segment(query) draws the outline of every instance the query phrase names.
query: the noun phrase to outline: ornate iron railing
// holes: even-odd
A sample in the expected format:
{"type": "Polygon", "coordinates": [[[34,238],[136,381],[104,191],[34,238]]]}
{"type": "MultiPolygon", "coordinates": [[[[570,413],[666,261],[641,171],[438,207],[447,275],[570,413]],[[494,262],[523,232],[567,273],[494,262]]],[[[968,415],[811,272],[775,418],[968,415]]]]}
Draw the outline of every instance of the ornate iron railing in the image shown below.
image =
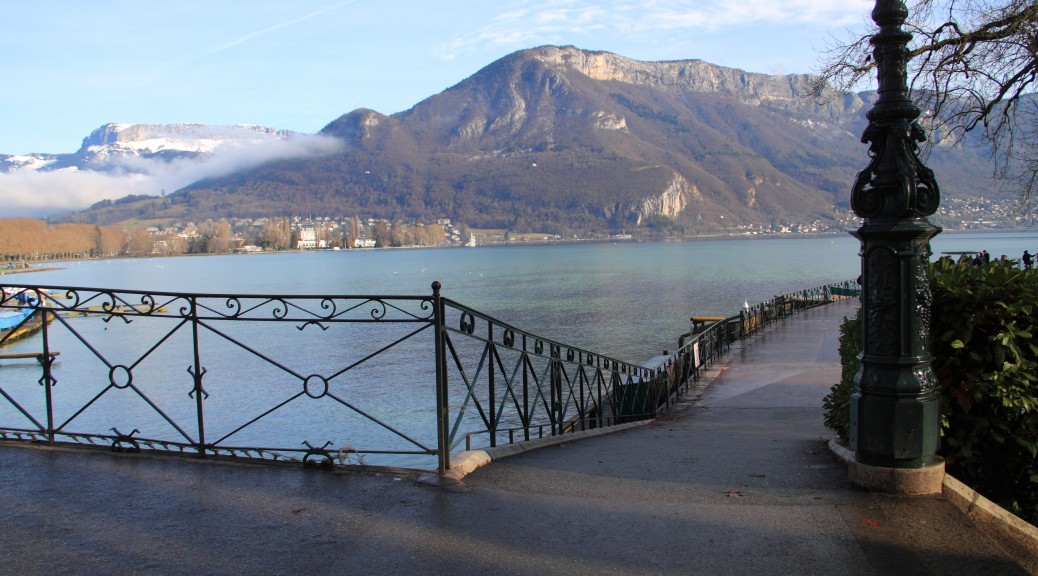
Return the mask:
{"type": "Polygon", "coordinates": [[[293,296],[198,294],[45,286],[6,286],[0,311],[32,311],[0,336],[0,439],[101,446],[120,451],[151,451],[294,462],[324,467],[362,464],[448,470],[452,452],[562,434],[654,417],[699,379],[701,370],[717,359],[732,342],[778,319],[837,297],[826,287],[779,297],[683,338],[677,351],[652,367],[628,362],[532,334],[442,296],[437,282],[430,296],[293,296]],[[31,329],[37,334],[14,341],[31,329]]]}

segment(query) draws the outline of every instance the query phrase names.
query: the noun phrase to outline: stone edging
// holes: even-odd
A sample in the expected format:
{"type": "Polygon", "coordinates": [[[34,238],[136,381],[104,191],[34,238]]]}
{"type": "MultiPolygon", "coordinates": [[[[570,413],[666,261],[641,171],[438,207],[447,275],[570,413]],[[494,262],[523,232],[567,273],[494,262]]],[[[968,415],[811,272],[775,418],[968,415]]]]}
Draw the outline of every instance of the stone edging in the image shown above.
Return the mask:
{"type": "Polygon", "coordinates": [[[1032,525],[989,500],[955,478],[946,474],[944,481],[944,495],[953,504],[974,521],[1007,538],[1033,553],[1038,552],[1038,528],[1032,525]]]}

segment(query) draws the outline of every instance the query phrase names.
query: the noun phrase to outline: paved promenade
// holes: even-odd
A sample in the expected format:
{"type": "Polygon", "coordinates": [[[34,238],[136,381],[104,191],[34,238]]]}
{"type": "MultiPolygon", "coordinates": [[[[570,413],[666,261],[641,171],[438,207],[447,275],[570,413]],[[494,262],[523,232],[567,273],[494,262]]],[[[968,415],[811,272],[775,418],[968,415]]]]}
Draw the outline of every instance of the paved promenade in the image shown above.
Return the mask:
{"type": "Polygon", "coordinates": [[[968,574],[1008,576],[1038,572],[1036,551],[1013,548],[982,530],[942,497],[906,498],[869,494],[848,484],[845,467],[826,446],[830,435],[821,424],[821,399],[840,373],[836,351],[839,320],[853,311],[852,304],[834,304],[781,322],[761,336],[736,345],[701,398],[685,402],[660,420],[618,432],[579,439],[501,459],[468,475],[461,483],[436,487],[407,476],[350,474],[0,445],[0,574],[26,575],[93,574],[523,574],[886,575],[968,574]]]}

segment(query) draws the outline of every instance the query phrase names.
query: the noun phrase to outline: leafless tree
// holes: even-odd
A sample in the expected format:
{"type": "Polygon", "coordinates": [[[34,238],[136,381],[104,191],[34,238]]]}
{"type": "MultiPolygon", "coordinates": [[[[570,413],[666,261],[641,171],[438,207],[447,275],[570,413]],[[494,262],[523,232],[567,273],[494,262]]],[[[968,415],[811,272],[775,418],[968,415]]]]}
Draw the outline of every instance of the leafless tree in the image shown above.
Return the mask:
{"type": "MultiPolygon", "coordinates": [[[[930,141],[960,144],[971,134],[981,137],[993,160],[993,177],[1019,194],[1022,205],[1029,212],[1038,196],[1038,99],[1034,91],[1038,78],[1038,3],[1034,0],[915,0],[908,3],[909,17],[903,28],[914,36],[909,48],[908,76],[913,98],[925,112],[922,121],[930,133],[930,141]]],[[[875,65],[869,40],[876,30],[874,26],[866,33],[835,41],[823,54],[814,94],[818,99],[861,86],[875,76],[875,65]]]]}

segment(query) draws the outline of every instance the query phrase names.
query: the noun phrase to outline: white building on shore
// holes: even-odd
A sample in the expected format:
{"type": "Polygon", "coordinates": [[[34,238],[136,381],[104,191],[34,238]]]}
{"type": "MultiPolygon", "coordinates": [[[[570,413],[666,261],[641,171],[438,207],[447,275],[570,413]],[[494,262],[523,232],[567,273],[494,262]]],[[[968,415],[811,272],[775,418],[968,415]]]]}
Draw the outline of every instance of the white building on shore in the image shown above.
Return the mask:
{"type": "Polygon", "coordinates": [[[310,225],[305,225],[300,228],[299,234],[299,238],[297,242],[297,249],[301,250],[324,249],[328,247],[326,240],[318,240],[317,236],[317,232],[314,226],[310,225]]]}

